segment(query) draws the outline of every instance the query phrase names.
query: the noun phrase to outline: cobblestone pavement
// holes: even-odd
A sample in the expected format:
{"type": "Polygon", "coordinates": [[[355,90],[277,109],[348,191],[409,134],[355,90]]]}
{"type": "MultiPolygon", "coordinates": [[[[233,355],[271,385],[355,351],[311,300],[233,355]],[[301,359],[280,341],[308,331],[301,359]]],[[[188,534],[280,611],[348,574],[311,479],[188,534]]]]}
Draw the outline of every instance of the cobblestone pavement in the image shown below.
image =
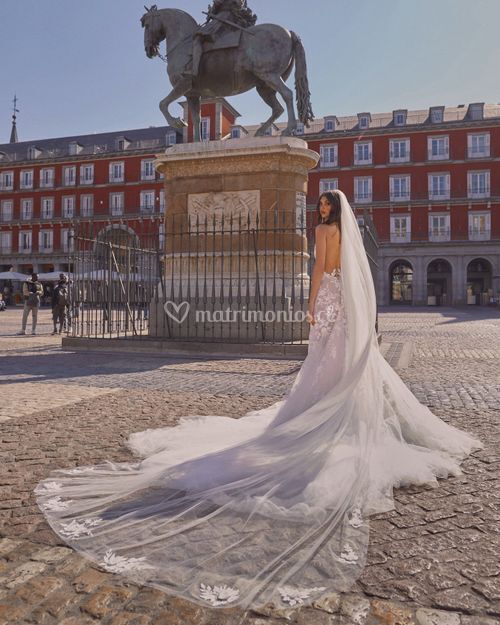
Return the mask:
{"type": "Polygon", "coordinates": [[[95,463],[105,460],[128,461],[133,458],[124,443],[132,431],[174,424],[181,415],[214,414],[238,416],[276,401],[290,386],[301,363],[295,360],[169,358],[140,355],[62,352],[59,337],[51,337],[49,312],[41,311],[37,336],[12,336],[20,326],[20,310],[0,314],[0,624],[81,625],[275,625],[288,622],[299,625],[492,625],[500,622],[500,437],[498,425],[500,413],[500,316],[496,310],[426,309],[387,309],[381,312],[382,351],[420,400],[445,420],[473,433],[486,443],[486,448],[463,463],[463,476],[442,481],[439,488],[414,487],[396,490],[396,509],[372,519],[368,564],[353,593],[341,597],[333,595],[315,608],[244,613],[234,609],[212,611],[137,585],[101,570],[64,546],[46,525],[33,499],[33,487],[53,469],[95,463]]]}

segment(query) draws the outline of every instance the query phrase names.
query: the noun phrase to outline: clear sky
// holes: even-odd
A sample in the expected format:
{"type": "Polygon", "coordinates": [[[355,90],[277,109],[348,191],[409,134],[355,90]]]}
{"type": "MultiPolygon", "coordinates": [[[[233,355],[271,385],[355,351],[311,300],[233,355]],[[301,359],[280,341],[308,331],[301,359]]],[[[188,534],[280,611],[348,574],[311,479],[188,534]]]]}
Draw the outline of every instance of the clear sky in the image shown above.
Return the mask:
{"type": "MultiPolygon", "coordinates": [[[[500,101],[500,38],[497,33],[500,22],[500,0],[249,0],[249,6],[257,13],[259,22],[275,22],[297,32],[302,38],[306,51],[313,109],[317,117],[329,114],[346,115],[364,111],[382,112],[400,108],[426,108],[431,105],[454,105],[480,101],[495,103],[500,101]]],[[[139,21],[144,11],[144,0],[0,0],[0,144],[9,141],[12,99],[15,92],[19,99],[18,131],[20,140],[27,140],[165,124],[157,103],[171,89],[163,64],[159,59],[150,60],[144,55],[142,29],[139,21]]],[[[268,110],[255,91],[230,98],[230,102],[241,114],[241,124],[260,123],[268,117],[268,110]]],[[[209,0],[157,0],[159,8],[176,7],[189,11],[200,23],[209,0]]],[[[170,109],[177,115],[181,111],[175,103],[170,109]]],[[[288,83],[293,86],[293,74],[288,83]]]]}

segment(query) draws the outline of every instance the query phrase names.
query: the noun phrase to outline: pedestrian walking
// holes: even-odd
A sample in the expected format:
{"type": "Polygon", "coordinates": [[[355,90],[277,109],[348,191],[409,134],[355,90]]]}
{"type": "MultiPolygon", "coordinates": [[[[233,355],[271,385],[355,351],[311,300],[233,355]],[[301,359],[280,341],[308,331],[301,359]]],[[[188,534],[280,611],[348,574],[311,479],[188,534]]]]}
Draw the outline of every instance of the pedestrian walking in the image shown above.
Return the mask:
{"type": "Polygon", "coordinates": [[[60,334],[66,321],[67,311],[69,304],[69,287],[67,279],[64,274],[60,274],[60,279],[53,290],[52,297],[52,306],[53,328],[52,335],[60,334]],[[57,326],[59,323],[59,331],[57,326]]]}
{"type": "Polygon", "coordinates": [[[26,328],[28,317],[31,311],[32,319],[32,335],[36,335],[36,329],[38,313],[38,310],[40,306],[41,297],[43,296],[43,286],[38,280],[38,276],[36,273],[32,273],[31,280],[27,280],[23,284],[22,290],[24,302],[24,307],[22,319],[22,327],[18,334],[21,335],[26,335],[26,328]]]}

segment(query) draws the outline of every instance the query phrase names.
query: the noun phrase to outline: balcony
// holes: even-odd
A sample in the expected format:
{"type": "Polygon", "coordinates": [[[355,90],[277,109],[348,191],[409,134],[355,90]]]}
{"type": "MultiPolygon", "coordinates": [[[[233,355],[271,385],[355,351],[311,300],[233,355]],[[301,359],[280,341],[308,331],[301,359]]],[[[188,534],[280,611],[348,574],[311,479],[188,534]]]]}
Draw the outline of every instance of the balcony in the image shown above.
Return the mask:
{"type": "Polygon", "coordinates": [[[411,241],[411,234],[410,232],[402,233],[394,233],[394,232],[390,234],[390,242],[396,244],[406,243],[410,243],[411,241]]]}
{"type": "Polygon", "coordinates": [[[487,241],[491,240],[491,229],[481,229],[469,228],[469,241],[487,241]]]}
{"type": "Polygon", "coordinates": [[[468,194],[468,198],[471,199],[480,199],[489,198],[490,196],[490,189],[487,185],[486,187],[476,188],[469,189],[468,194]]]}
{"type": "Polygon", "coordinates": [[[429,238],[429,241],[434,242],[444,242],[450,240],[450,228],[436,228],[434,229],[430,229],[428,234],[429,238]]]}
{"type": "Polygon", "coordinates": [[[409,201],[411,198],[411,193],[409,192],[400,192],[398,193],[391,193],[390,196],[390,202],[402,202],[409,201]]]}

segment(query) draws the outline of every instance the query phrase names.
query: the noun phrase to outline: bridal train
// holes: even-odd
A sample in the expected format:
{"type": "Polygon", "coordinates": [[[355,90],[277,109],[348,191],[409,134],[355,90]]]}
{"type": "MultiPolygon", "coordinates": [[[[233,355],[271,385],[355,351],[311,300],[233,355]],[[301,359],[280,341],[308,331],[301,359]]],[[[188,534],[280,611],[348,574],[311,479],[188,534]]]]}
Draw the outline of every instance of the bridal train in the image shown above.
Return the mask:
{"type": "Polygon", "coordinates": [[[380,353],[375,332],[375,297],[373,283],[356,220],[344,194],[339,191],[342,221],[341,270],[323,274],[316,302],[316,323],[311,328],[308,353],[289,393],[273,405],[238,418],[195,416],[182,419],[177,427],[148,430],[130,435],[128,446],[143,459],[134,463],[110,463],[55,471],[36,487],[37,501],[52,529],[77,551],[97,562],[102,568],[206,606],[247,608],[268,603],[291,606],[308,604],[328,593],[348,590],[364,568],[369,538],[369,515],[393,509],[392,488],[415,483],[437,483],[437,479],[460,473],[460,461],[483,444],[442,421],[418,401],[380,353]]]}

